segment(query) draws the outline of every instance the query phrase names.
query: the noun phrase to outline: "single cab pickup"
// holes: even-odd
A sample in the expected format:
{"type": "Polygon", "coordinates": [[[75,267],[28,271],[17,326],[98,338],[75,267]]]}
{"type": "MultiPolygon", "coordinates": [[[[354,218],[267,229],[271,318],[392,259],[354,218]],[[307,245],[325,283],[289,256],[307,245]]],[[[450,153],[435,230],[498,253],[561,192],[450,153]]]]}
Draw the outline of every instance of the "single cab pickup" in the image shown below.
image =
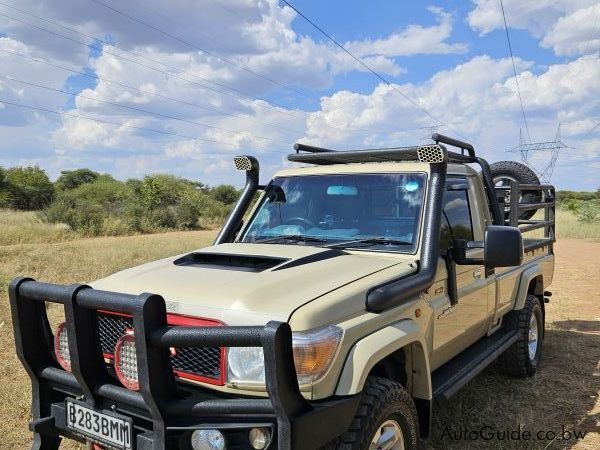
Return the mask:
{"type": "Polygon", "coordinates": [[[17,353],[31,378],[33,390],[32,413],[33,448],[57,449],[62,436],[104,448],[221,450],[230,449],[415,449],[428,434],[437,399],[448,398],[493,361],[506,374],[519,377],[533,376],[541,364],[545,311],[554,265],[554,187],[540,184],[525,166],[509,161],[489,165],[466,143],[435,133],[432,144],[411,147],[350,151],[336,151],[299,144],[288,159],[301,165],[278,172],[267,184],[260,184],[258,160],[249,156],[235,157],[236,168],[246,173],[246,188],[212,246],[128,269],[89,284],[59,286],[20,277],[9,286],[17,353]],[[45,302],[64,304],[65,321],[52,330],[46,314],[45,302]]]}

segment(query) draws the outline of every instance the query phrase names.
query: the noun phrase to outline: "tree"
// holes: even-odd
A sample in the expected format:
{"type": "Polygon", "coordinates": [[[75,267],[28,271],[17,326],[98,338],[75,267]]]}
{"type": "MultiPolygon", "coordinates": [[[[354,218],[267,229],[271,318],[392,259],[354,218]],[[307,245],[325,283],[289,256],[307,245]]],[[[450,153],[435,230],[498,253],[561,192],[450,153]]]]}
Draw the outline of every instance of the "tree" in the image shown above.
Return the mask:
{"type": "Polygon", "coordinates": [[[235,203],[239,197],[239,192],[233,186],[229,185],[219,185],[211,190],[211,194],[215,200],[219,201],[224,204],[229,205],[235,203]]]}
{"type": "Polygon", "coordinates": [[[6,172],[4,168],[0,166],[0,208],[10,207],[10,194],[8,190],[8,183],[6,177],[6,172]]]}
{"type": "Polygon", "coordinates": [[[132,197],[132,191],[126,184],[105,176],[101,176],[96,180],[90,183],[84,183],[74,189],[59,191],[53,203],[46,209],[39,214],[44,220],[51,223],[65,223],[72,229],[87,235],[112,235],[124,234],[132,230],[128,222],[128,203],[132,197]]]}
{"type": "Polygon", "coordinates": [[[86,168],[67,171],[61,171],[61,174],[57,180],[55,185],[57,190],[61,191],[74,189],[83,184],[91,183],[98,179],[101,174],[86,168]]]}
{"type": "Polygon", "coordinates": [[[44,208],[50,204],[54,195],[54,188],[45,171],[36,166],[34,167],[17,167],[8,169],[5,176],[8,186],[9,206],[16,209],[27,210],[36,210],[44,208]]]}

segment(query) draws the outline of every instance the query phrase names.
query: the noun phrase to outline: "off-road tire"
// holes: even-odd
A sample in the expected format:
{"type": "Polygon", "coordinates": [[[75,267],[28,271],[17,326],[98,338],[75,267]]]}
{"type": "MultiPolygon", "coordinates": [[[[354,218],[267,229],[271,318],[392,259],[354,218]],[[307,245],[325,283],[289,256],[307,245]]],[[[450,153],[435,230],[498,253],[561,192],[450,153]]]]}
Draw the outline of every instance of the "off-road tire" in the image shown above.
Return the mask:
{"type": "Polygon", "coordinates": [[[404,439],[404,445],[407,450],[416,450],[419,445],[419,432],[417,411],[411,397],[401,384],[379,377],[369,376],[363,389],[360,404],[353,420],[348,430],[342,435],[320,450],[367,450],[379,426],[389,419],[395,420],[400,426],[404,439]]]}
{"type": "MultiPolygon", "coordinates": [[[[514,180],[521,184],[540,184],[540,180],[533,170],[521,163],[512,161],[498,161],[490,165],[492,176],[495,183],[500,179],[504,177],[514,180]]],[[[541,201],[541,193],[538,191],[524,191],[522,194],[521,203],[537,203],[541,201]]],[[[519,216],[520,219],[527,220],[534,216],[537,211],[524,211],[519,216]]]]}
{"type": "Polygon", "coordinates": [[[507,375],[522,378],[531,377],[535,374],[541,358],[544,333],[545,329],[544,324],[544,317],[541,305],[539,299],[533,295],[528,295],[523,309],[510,312],[504,318],[503,323],[503,327],[510,330],[517,330],[521,335],[520,339],[505,351],[497,360],[497,367],[499,371],[507,375]],[[537,350],[533,360],[529,357],[528,343],[530,322],[532,314],[536,314],[538,327],[537,350]]]}

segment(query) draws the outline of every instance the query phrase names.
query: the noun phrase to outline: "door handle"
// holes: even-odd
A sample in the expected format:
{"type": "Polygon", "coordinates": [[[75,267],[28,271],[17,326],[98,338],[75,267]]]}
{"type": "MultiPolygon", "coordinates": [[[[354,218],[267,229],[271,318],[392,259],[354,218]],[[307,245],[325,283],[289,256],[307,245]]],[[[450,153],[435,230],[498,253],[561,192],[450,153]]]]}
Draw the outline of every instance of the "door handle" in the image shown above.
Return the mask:
{"type": "Polygon", "coordinates": [[[482,276],[483,272],[483,268],[480,267],[480,268],[475,269],[473,272],[473,277],[476,278],[480,278],[482,276]]]}

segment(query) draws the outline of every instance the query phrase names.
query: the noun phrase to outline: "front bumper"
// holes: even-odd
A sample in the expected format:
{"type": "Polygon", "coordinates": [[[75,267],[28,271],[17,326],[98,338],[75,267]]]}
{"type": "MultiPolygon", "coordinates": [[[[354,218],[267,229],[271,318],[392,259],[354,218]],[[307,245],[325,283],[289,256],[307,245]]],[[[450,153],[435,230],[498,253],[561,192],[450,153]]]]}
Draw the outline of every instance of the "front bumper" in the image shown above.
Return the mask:
{"type": "Polygon", "coordinates": [[[36,282],[27,278],[16,278],[9,287],[16,351],[32,382],[32,420],[29,427],[34,433],[33,448],[58,449],[61,436],[83,440],[66,429],[64,399],[77,398],[97,410],[109,410],[133,418],[135,450],[185,449],[192,429],[217,428],[232,436],[233,445],[227,448],[250,448],[240,436],[251,426],[265,426],[273,429],[273,442],[268,449],[315,449],[343,433],[348,427],[358,407],[359,396],[336,398],[319,402],[309,402],[300,394],[293,359],[291,329],[287,323],[269,322],[265,327],[168,327],[164,298],[151,294],[132,295],[96,290],[84,285],[65,286],[36,282]],[[176,383],[169,360],[169,347],[206,347],[263,346],[268,398],[234,398],[203,389],[183,386],[176,383]],[[107,310],[133,315],[140,390],[136,392],[125,389],[110,375],[99,346],[97,310],[107,310]],[[46,314],[45,301],[64,304],[69,341],[72,373],[62,370],[54,358],[53,337],[46,314]]]}

